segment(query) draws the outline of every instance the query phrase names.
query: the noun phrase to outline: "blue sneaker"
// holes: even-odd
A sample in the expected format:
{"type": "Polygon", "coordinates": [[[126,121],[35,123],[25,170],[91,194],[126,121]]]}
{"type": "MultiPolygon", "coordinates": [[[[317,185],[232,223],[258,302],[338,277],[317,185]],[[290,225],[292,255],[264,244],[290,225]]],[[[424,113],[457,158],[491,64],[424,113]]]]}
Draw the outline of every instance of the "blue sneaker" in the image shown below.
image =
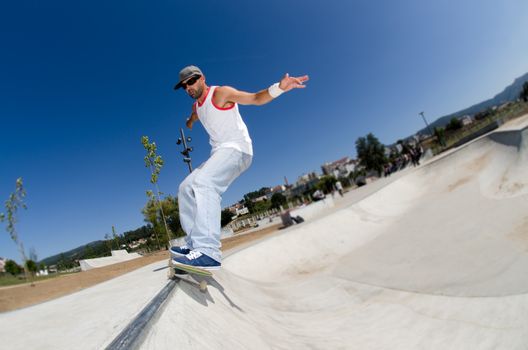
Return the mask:
{"type": "Polygon", "coordinates": [[[190,253],[184,256],[178,257],[173,257],[172,261],[176,268],[178,265],[185,265],[200,268],[206,270],[219,270],[221,267],[221,263],[200,252],[196,251],[191,251],[190,253]]]}
{"type": "Polygon", "coordinates": [[[181,257],[186,255],[190,253],[192,251],[185,245],[181,246],[172,246],[170,249],[170,251],[171,255],[177,257],[181,257]]]}

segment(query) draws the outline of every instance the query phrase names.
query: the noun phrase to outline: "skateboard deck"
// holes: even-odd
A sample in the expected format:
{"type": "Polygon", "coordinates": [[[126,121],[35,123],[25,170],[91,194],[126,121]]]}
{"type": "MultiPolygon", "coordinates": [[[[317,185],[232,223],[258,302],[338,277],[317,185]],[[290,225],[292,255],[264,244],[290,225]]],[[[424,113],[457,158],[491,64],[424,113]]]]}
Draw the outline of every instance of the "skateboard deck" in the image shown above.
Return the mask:
{"type": "Polygon", "coordinates": [[[201,277],[205,277],[205,278],[198,278],[197,281],[199,284],[199,288],[201,292],[207,292],[207,282],[206,278],[211,276],[212,276],[212,272],[199,268],[190,266],[174,264],[172,261],[172,258],[170,258],[168,263],[169,267],[168,276],[169,279],[177,278],[180,280],[185,280],[192,283],[193,282],[181,276],[187,274],[201,277]]]}

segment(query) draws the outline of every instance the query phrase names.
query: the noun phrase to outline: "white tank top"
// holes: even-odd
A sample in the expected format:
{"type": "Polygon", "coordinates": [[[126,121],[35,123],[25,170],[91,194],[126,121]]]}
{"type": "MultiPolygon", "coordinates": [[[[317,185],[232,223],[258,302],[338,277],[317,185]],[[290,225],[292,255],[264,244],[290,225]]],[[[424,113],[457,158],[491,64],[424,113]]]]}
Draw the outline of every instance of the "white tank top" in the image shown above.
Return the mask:
{"type": "Polygon", "coordinates": [[[232,107],[226,108],[217,107],[213,102],[213,97],[217,86],[211,86],[208,91],[205,99],[201,105],[195,101],[196,112],[200,121],[209,135],[213,153],[220,148],[233,148],[250,155],[253,155],[252,142],[247,128],[239,112],[238,105],[235,103],[232,107]]]}

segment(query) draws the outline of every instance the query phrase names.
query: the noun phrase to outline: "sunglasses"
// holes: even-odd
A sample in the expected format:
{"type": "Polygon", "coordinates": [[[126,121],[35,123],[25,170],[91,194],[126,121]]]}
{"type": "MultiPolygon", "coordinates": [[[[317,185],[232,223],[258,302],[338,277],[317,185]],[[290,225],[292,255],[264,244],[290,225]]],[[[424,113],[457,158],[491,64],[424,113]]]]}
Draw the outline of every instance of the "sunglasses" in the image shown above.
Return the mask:
{"type": "Polygon", "coordinates": [[[197,80],[200,79],[201,75],[196,75],[190,78],[190,79],[183,83],[181,83],[181,87],[184,89],[185,89],[189,86],[191,86],[196,83],[197,80]]]}

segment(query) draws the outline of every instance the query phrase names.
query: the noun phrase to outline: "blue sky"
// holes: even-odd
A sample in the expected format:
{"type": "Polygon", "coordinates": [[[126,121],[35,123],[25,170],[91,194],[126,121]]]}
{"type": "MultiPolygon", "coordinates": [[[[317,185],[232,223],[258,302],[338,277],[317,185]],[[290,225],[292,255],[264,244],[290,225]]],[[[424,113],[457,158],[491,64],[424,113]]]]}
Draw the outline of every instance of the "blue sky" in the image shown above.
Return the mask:
{"type": "MultiPolygon", "coordinates": [[[[18,232],[27,249],[34,247],[40,259],[105,236],[114,224],[119,234],[145,224],[140,211],[146,201],[145,191],[150,188],[148,171],[143,164],[142,134],[154,139],[165,162],[159,181],[161,191],[174,196],[187,171],[175,142],[193,103],[184,93],[171,90],[182,67],[191,63],[201,67],[210,85],[230,85],[245,91],[258,91],[279,80],[284,73],[311,75],[307,88],[286,94],[264,107],[242,106],[241,111],[254,142],[255,157],[252,166],[224,195],[223,206],[234,203],[249,191],[282,183],[285,175],[292,183],[303,173],[320,170],[321,163],[355,155],[355,139],[371,132],[387,145],[424,127],[418,113],[423,110],[430,121],[491,97],[528,70],[527,1],[502,1],[476,0],[456,1],[272,1],[260,2],[238,1],[15,1],[0,5],[0,198],[2,202],[14,191],[16,178],[24,177],[28,209],[19,213],[18,232]]],[[[210,150],[204,129],[198,124],[191,133],[194,166],[206,159],[210,150]]],[[[0,234],[0,256],[21,260],[3,225],[0,234]]]]}

